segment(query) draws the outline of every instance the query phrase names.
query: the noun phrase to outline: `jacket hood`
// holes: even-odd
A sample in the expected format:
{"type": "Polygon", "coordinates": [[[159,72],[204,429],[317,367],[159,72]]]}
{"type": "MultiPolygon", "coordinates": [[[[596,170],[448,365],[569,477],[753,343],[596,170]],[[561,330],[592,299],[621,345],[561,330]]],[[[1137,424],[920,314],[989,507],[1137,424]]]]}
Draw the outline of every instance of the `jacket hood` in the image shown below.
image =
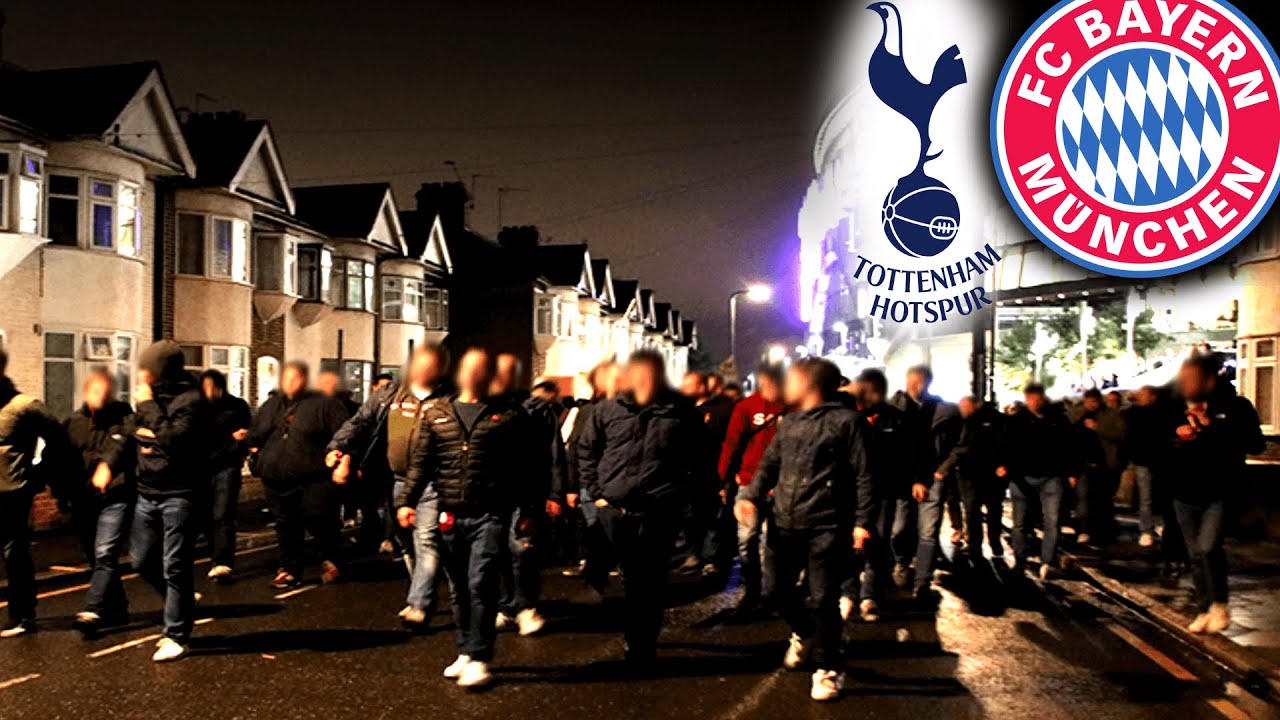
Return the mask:
{"type": "Polygon", "coordinates": [[[171,340],[161,340],[147,347],[139,357],[139,367],[148,371],[155,379],[158,384],[171,384],[188,383],[192,381],[191,375],[185,368],[185,362],[180,346],[171,340]]]}
{"type": "Polygon", "coordinates": [[[7,404],[18,394],[18,390],[11,380],[7,377],[0,376],[0,406],[7,404]]]}
{"type": "Polygon", "coordinates": [[[228,387],[226,376],[221,371],[214,369],[206,369],[199,377],[202,385],[204,380],[211,380],[224,397],[227,395],[228,387]]]}

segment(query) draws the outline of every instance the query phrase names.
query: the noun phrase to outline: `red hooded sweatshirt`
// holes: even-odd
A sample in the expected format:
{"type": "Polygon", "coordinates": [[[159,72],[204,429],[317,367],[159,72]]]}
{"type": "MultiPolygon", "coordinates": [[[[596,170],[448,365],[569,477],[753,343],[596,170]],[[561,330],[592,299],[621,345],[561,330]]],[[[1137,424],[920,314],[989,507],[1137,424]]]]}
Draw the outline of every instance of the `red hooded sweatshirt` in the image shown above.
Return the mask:
{"type": "Polygon", "coordinates": [[[777,421],[786,407],[780,402],[768,402],[757,392],[740,401],[733,410],[720,456],[719,465],[719,476],[726,481],[735,452],[739,451],[740,445],[745,443],[735,481],[744,486],[750,483],[766,449],[773,439],[777,431],[777,421]]]}

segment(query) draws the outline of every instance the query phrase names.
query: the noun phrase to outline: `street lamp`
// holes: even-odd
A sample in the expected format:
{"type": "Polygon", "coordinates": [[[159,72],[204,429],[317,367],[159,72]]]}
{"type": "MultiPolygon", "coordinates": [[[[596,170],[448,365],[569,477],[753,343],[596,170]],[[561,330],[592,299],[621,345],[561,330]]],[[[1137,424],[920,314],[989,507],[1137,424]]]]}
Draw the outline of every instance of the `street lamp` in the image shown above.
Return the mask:
{"type": "Polygon", "coordinates": [[[737,301],[740,296],[745,296],[748,301],[754,304],[761,304],[769,302],[772,297],[772,289],[769,285],[761,284],[753,284],[734,292],[728,298],[729,320],[729,343],[730,357],[736,361],[736,329],[737,301]]]}

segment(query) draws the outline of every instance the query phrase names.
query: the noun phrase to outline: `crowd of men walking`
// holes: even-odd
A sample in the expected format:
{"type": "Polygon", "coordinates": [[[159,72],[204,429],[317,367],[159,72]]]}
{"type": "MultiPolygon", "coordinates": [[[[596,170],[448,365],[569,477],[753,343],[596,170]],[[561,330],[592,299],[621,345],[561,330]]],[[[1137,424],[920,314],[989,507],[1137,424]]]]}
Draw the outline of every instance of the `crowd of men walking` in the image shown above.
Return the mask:
{"type": "Polygon", "coordinates": [[[1087,392],[1078,408],[1050,402],[1039,384],[1004,411],[976,396],[951,404],[930,393],[930,368],[913,367],[892,397],[883,371],[869,368],[850,381],[830,362],[806,357],[784,369],[762,366],[747,398],[714,375],[691,372],[672,388],[659,355],[645,351],[594,368],[587,402],[562,397],[554,380],[522,387],[519,359],[471,348],[455,361],[440,346],[419,347],[399,378],[381,378],[364,404],[355,407],[332,375],[312,381],[304,363],[287,363],[273,395],[253,414],[217,371],[189,374],[178,345],[162,340],[141,354],[133,406],[116,400],[113,378],[106,370],[89,372],[78,412],[61,422],[4,377],[6,357],[0,352],[0,535],[9,583],[9,620],[0,637],[19,637],[37,630],[35,570],[29,547],[32,500],[47,484],[70,514],[93,573],[76,626],[87,635],[128,621],[128,601],[119,573],[122,554],[164,600],[164,633],[152,658],[159,663],[187,655],[198,600],[194,571],[197,535],[208,536],[215,581],[235,579],[236,511],[245,465],[262,482],[278,541],[279,563],[270,586],[285,590],[301,583],[309,558],[317,558],[322,583],[339,581],[350,549],[342,534],[343,518],[360,517],[363,542],[406,558],[410,580],[400,620],[413,627],[430,623],[441,573],[449,585],[458,656],[442,673],[465,688],[488,684],[499,629],[539,633],[542,572],[565,546],[573,549],[568,575],[602,591],[615,571],[622,576],[626,660],[641,671],[656,661],[669,571],[741,579],[738,616],[779,613],[792,630],[783,665],[811,670],[811,697],[832,700],[844,689],[844,623],[879,620],[887,598],[903,587],[921,607],[934,607],[945,517],[956,549],[1007,574],[1032,567],[1042,580],[1056,571],[1061,527],[1073,525],[1077,542],[1097,541],[1115,531],[1113,498],[1122,486],[1135,488],[1142,545],[1153,546],[1160,524],[1170,572],[1189,566],[1202,610],[1190,630],[1218,633],[1229,625],[1223,534],[1226,498],[1248,455],[1263,450],[1257,415],[1221,376],[1211,354],[1190,357],[1173,388],[1142,388],[1128,407],[1120,393],[1087,392]],[[1002,517],[1006,497],[1012,502],[1011,564],[1005,561],[1002,517]]]}

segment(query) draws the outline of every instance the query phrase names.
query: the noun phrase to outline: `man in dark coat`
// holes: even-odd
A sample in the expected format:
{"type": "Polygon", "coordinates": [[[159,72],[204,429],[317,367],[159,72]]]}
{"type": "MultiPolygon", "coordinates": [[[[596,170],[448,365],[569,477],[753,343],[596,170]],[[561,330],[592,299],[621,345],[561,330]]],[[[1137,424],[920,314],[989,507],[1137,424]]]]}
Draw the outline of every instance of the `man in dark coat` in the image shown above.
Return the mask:
{"type": "Polygon", "coordinates": [[[242,399],[228,393],[226,376],[211,368],[201,375],[201,390],[209,406],[211,430],[208,470],[210,474],[210,542],[212,549],[212,566],[208,574],[210,578],[223,582],[230,579],[234,571],[236,547],[237,513],[245,459],[248,453],[247,437],[252,420],[251,407],[242,399]]]}
{"type": "Polygon", "coordinates": [[[751,484],[744,488],[734,511],[740,522],[747,524],[772,493],[773,515],[767,541],[775,584],[775,595],[770,604],[779,608],[793,631],[783,665],[794,670],[811,662],[815,670],[811,678],[811,698],[821,701],[836,699],[844,687],[841,619],[839,605],[842,584],[850,572],[851,548],[862,549],[871,537],[877,509],[864,432],[855,412],[836,398],[842,376],[831,362],[813,357],[798,360],[787,373],[785,396],[793,411],[780,422],[777,436],[767,450],[751,484]],[[802,574],[806,579],[806,589],[798,586],[802,574]]]}
{"type": "Polygon", "coordinates": [[[692,494],[701,490],[707,479],[705,427],[693,404],[667,386],[663,356],[651,351],[639,351],[629,359],[625,374],[626,390],[615,398],[598,402],[577,442],[578,466],[584,493],[593,498],[600,524],[619,562],[623,576],[626,658],[640,669],[654,661],[663,616],[663,594],[677,532],[692,494]]]}
{"type": "Polygon", "coordinates": [[[35,568],[30,552],[30,518],[34,496],[45,486],[47,466],[36,452],[39,441],[45,442],[44,459],[50,461],[68,453],[65,429],[36,398],[20,393],[6,374],[8,356],[0,349],[0,554],[4,560],[8,582],[9,621],[0,631],[0,638],[19,637],[35,630],[36,595],[35,568]]]}
{"type": "Polygon", "coordinates": [[[327,445],[348,418],[346,407],[337,399],[326,397],[308,388],[308,367],[302,362],[289,362],[282,369],[279,389],[259,409],[247,439],[254,457],[253,472],[262,479],[267,500],[275,519],[275,527],[280,549],[280,567],[271,583],[272,588],[283,589],[298,586],[305,555],[305,533],[309,532],[316,542],[322,558],[322,582],[331,583],[340,577],[341,533],[337,497],[331,471],[325,464],[327,445]]]}
{"type": "Polygon", "coordinates": [[[685,538],[689,546],[690,553],[680,568],[681,572],[700,572],[705,576],[715,576],[729,559],[729,551],[733,544],[728,540],[736,534],[730,511],[726,506],[726,495],[717,468],[722,447],[727,434],[735,404],[731,398],[721,392],[722,383],[713,390],[711,375],[691,370],[681,379],[680,392],[694,403],[703,420],[706,430],[702,435],[705,443],[699,465],[705,472],[705,476],[695,489],[685,526],[685,538]]]}
{"type": "Polygon", "coordinates": [[[1002,507],[1008,484],[1008,479],[996,476],[1005,417],[995,407],[976,396],[967,396],[958,403],[963,425],[958,440],[934,473],[934,481],[941,481],[954,472],[956,476],[969,535],[967,549],[976,558],[982,558],[984,528],[993,558],[1003,558],[1002,525],[1002,507]]]}
{"type": "Polygon", "coordinates": [[[71,499],[72,520],[78,531],[82,547],[92,572],[83,610],[76,615],[75,626],[89,636],[101,627],[126,624],[128,618],[128,604],[119,573],[119,558],[125,546],[134,502],[133,471],[131,458],[125,457],[120,468],[113,470],[104,462],[106,458],[120,455],[132,421],[133,409],[128,403],[114,400],[115,383],[111,374],[103,369],[94,369],[87,375],[83,387],[84,404],[65,422],[71,446],[79,453],[71,499]]]}

